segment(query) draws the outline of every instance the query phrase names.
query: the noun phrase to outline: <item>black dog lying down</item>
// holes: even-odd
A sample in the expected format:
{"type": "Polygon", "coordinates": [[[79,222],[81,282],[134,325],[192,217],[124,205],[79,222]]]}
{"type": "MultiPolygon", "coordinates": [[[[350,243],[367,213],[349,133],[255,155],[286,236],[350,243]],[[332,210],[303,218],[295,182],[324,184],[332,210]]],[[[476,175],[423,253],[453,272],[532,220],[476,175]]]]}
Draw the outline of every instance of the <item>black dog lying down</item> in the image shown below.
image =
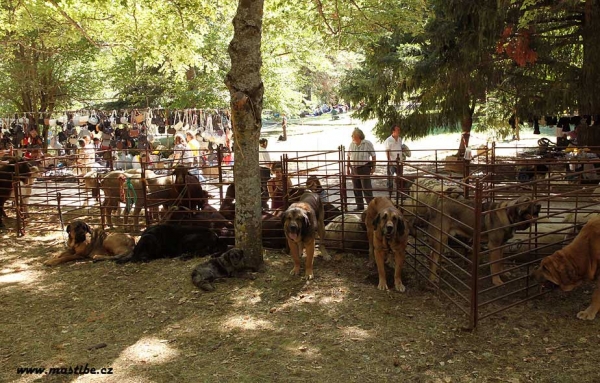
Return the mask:
{"type": "Polygon", "coordinates": [[[215,288],[213,283],[216,279],[223,278],[240,276],[244,271],[257,271],[254,267],[249,265],[249,261],[244,256],[243,250],[234,248],[229,250],[217,257],[211,259],[197,266],[192,273],[192,283],[199,288],[206,291],[213,291],[215,288]]]}
{"type": "Polygon", "coordinates": [[[167,258],[182,257],[186,258],[199,257],[222,253],[227,249],[227,245],[221,241],[215,233],[208,229],[200,227],[190,227],[162,224],[148,227],[142,234],[134,248],[133,252],[123,257],[114,260],[118,263],[133,262],[145,262],[161,258],[167,258]]]}

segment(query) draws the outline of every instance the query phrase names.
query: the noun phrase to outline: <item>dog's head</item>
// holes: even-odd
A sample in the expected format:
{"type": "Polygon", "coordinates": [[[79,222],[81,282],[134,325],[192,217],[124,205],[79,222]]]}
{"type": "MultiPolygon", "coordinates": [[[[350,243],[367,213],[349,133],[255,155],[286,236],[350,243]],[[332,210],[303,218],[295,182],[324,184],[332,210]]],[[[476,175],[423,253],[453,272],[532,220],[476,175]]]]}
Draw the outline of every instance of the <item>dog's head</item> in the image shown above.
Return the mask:
{"type": "Polygon", "coordinates": [[[282,215],[281,219],[286,237],[295,242],[300,242],[307,233],[311,225],[307,210],[300,207],[291,206],[282,215]]]}
{"type": "Polygon", "coordinates": [[[232,266],[234,270],[242,270],[248,267],[247,262],[248,261],[246,257],[244,257],[244,252],[240,249],[234,248],[225,252],[222,256],[223,260],[228,264],[232,266]]]}
{"type": "Polygon", "coordinates": [[[162,251],[161,245],[157,239],[155,235],[142,234],[139,240],[135,246],[133,250],[131,259],[138,261],[146,261],[151,260],[155,258],[157,253],[162,251]]]}
{"type": "Polygon", "coordinates": [[[380,231],[381,235],[389,239],[393,238],[395,236],[399,237],[403,235],[406,228],[403,216],[397,208],[393,207],[387,207],[379,212],[373,221],[373,225],[375,229],[380,231]]]}
{"type": "Polygon", "coordinates": [[[324,190],[319,180],[316,175],[312,175],[307,178],[306,184],[306,188],[311,191],[316,193],[320,193],[324,190]]]}
{"type": "Polygon", "coordinates": [[[558,251],[542,260],[538,268],[537,268],[530,274],[535,280],[541,283],[543,288],[554,288],[557,286],[564,291],[570,291],[582,284],[584,277],[573,262],[570,261],[568,256],[561,250],[558,251]]]}
{"type": "Polygon", "coordinates": [[[517,199],[509,202],[509,205],[507,209],[507,214],[511,223],[522,223],[515,226],[515,230],[525,230],[529,228],[531,224],[530,221],[538,218],[541,208],[541,204],[533,202],[530,197],[522,196],[517,199]]]}
{"type": "Polygon", "coordinates": [[[89,240],[87,234],[92,234],[92,230],[84,221],[80,220],[73,220],[65,229],[68,234],[68,247],[75,251],[77,253],[88,244],[89,240]]]}
{"type": "Polygon", "coordinates": [[[173,172],[175,185],[176,184],[182,185],[186,183],[186,178],[189,174],[190,175],[188,170],[185,166],[181,165],[179,165],[175,167],[173,172]]]}

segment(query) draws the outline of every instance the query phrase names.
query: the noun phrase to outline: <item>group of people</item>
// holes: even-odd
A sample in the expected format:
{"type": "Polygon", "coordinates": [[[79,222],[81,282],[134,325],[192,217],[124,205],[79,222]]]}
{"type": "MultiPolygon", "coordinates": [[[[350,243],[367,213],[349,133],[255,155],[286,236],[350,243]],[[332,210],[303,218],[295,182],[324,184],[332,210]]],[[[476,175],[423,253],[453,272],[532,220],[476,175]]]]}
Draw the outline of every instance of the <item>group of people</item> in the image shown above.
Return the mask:
{"type": "MultiPolygon", "coordinates": [[[[362,129],[356,128],[351,135],[352,141],[347,152],[347,172],[351,176],[356,204],[355,211],[363,211],[365,207],[365,199],[367,206],[373,198],[373,189],[370,176],[375,173],[377,157],[373,143],[366,139],[362,129]]],[[[268,141],[265,137],[259,140],[259,153],[262,207],[268,209],[268,200],[271,199],[271,209],[277,209],[285,205],[284,180],[281,162],[272,162],[267,151],[268,141]]],[[[402,141],[400,125],[395,124],[391,129],[391,134],[384,142],[387,159],[387,190],[393,190],[396,177],[403,175],[402,164],[411,154],[409,149],[402,141]]],[[[291,180],[287,177],[287,190],[292,188],[291,180]]]]}
{"type": "MultiPolygon", "coordinates": [[[[373,145],[370,141],[365,139],[364,133],[357,127],[352,133],[352,141],[347,152],[347,169],[352,178],[353,188],[356,204],[355,211],[363,211],[365,208],[365,199],[367,206],[373,198],[373,189],[370,176],[375,172],[376,166],[376,153],[373,145]]],[[[387,160],[387,186],[388,190],[393,190],[395,177],[402,176],[403,172],[402,168],[402,164],[405,159],[411,155],[410,151],[406,145],[402,141],[400,125],[392,125],[390,136],[386,139],[384,143],[387,160]]]]}

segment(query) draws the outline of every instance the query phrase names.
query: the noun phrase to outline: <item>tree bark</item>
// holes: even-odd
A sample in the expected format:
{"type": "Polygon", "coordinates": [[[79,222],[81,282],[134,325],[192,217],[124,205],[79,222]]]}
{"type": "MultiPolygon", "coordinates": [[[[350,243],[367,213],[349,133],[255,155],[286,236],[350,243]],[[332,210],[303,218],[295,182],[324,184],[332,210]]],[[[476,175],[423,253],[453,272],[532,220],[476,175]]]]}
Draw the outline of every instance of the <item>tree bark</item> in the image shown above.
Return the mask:
{"type": "Polygon", "coordinates": [[[470,107],[465,107],[464,110],[463,116],[461,120],[461,138],[459,146],[458,153],[459,158],[463,158],[467,147],[469,146],[470,134],[472,128],[473,122],[473,118],[474,108],[470,107]]]}
{"type": "Polygon", "coordinates": [[[231,121],[233,130],[235,159],[234,174],[236,197],[235,220],[235,246],[241,249],[257,269],[263,263],[260,185],[258,152],[264,89],[260,72],[262,64],[261,48],[262,23],[264,0],[239,0],[236,14],[233,20],[234,34],[228,49],[231,62],[231,69],[224,80],[230,92],[231,121]]]}

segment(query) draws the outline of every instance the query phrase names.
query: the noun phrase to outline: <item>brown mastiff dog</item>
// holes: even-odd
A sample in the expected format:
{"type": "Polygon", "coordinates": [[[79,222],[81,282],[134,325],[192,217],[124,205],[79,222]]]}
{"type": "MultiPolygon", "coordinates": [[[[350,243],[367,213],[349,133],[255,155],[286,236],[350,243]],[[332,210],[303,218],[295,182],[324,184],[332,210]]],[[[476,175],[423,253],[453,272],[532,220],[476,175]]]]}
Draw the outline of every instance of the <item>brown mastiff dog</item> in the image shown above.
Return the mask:
{"type": "Polygon", "coordinates": [[[564,291],[570,291],[587,280],[596,280],[596,287],[593,293],[591,304],[585,310],[578,313],[577,318],[584,320],[594,320],[600,308],[600,282],[598,265],[600,261],[600,217],[594,217],[588,221],[573,241],[562,249],[543,259],[537,269],[531,273],[538,282],[546,281],[559,287],[564,291]]]}
{"type": "Polygon", "coordinates": [[[405,251],[407,244],[409,234],[406,221],[401,213],[393,204],[389,198],[385,197],[376,197],[369,204],[365,212],[363,212],[363,217],[367,230],[367,235],[369,243],[369,256],[371,260],[375,259],[377,267],[379,279],[378,289],[383,290],[388,290],[386,279],[384,266],[386,255],[390,256],[393,252],[395,265],[394,280],[395,289],[404,293],[406,289],[401,280],[401,273],[405,257],[405,251]]]}
{"type": "Polygon", "coordinates": [[[322,203],[318,195],[311,192],[306,192],[300,197],[298,202],[293,203],[282,215],[281,220],[283,224],[284,232],[294,263],[294,267],[289,274],[294,275],[299,275],[300,269],[300,257],[306,248],[305,275],[308,280],[313,279],[313,260],[315,249],[315,239],[317,232],[320,239],[320,248],[321,254],[325,260],[331,260],[323,244],[325,236],[324,221],[324,211],[322,203]]]}
{"type": "Polygon", "coordinates": [[[46,261],[44,264],[48,266],[54,266],[63,263],[75,260],[84,259],[103,260],[110,259],[132,252],[136,242],[130,236],[120,233],[114,233],[108,234],[101,228],[92,229],[83,221],[79,220],[75,220],[67,226],[66,231],[68,235],[67,245],[68,249],[57,256],[46,261]]]}
{"type": "MultiPolygon", "coordinates": [[[[534,219],[538,217],[541,207],[540,203],[535,203],[528,197],[522,196],[517,199],[509,201],[484,203],[482,207],[482,220],[481,224],[482,242],[487,242],[490,253],[490,264],[493,284],[497,286],[504,284],[500,276],[503,272],[502,260],[503,256],[503,246],[513,237],[516,230],[526,230],[534,219]]],[[[427,230],[431,238],[439,238],[439,241],[434,241],[431,256],[431,268],[430,281],[437,282],[437,270],[442,252],[447,245],[449,236],[459,236],[467,238],[472,238],[475,225],[474,201],[462,198],[461,200],[450,198],[446,198],[435,203],[435,209],[430,209],[427,230]]]]}

